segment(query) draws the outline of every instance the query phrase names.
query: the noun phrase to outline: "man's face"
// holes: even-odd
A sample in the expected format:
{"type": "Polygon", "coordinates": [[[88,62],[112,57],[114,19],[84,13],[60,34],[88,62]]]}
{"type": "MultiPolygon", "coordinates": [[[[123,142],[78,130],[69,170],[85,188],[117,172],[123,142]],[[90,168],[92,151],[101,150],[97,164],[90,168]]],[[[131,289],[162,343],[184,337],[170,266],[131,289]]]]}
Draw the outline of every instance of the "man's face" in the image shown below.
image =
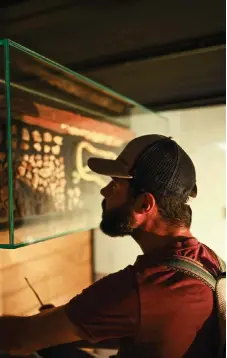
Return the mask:
{"type": "Polygon", "coordinates": [[[100,224],[101,230],[106,234],[112,237],[131,235],[137,226],[136,221],[133,214],[133,208],[135,200],[132,195],[129,186],[129,182],[125,179],[114,178],[106,187],[101,190],[101,194],[105,197],[102,203],[102,220],[100,224]]]}

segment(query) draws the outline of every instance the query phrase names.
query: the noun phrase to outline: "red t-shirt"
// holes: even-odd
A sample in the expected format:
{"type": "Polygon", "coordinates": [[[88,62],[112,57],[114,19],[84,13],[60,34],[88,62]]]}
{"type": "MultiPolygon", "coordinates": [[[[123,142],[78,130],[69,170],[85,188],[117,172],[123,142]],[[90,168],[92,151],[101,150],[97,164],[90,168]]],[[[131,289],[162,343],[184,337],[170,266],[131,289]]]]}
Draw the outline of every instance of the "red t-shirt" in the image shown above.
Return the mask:
{"type": "Polygon", "coordinates": [[[138,257],[135,263],[116,273],[110,275],[93,284],[69,302],[66,307],[66,312],[71,321],[78,327],[82,338],[91,342],[97,342],[105,340],[120,338],[120,347],[117,357],[144,358],[203,358],[217,358],[216,350],[218,327],[213,302],[213,295],[212,290],[199,280],[176,271],[160,264],[162,258],[173,255],[186,256],[201,262],[204,266],[216,275],[220,272],[217,260],[209,249],[194,238],[190,238],[176,244],[162,252],[156,252],[149,255],[142,255],[138,257]]]}

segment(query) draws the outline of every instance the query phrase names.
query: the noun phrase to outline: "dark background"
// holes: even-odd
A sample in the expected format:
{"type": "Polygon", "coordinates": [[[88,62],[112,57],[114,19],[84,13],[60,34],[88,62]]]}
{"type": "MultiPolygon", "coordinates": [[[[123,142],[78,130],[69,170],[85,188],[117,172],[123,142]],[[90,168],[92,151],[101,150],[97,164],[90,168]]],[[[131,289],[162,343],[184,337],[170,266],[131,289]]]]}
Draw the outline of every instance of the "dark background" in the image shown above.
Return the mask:
{"type": "Polygon", "coordinates": [[[94,0],[90,1],[82,0],[24,0],[20,1],[2,0],[0,4],[0,38],[9,38],[73,69],[155,110],[162,110],[225,103],[225,1],[221,0],[187,0],[172,1],[130,0],[113,1],[94,0]]]}

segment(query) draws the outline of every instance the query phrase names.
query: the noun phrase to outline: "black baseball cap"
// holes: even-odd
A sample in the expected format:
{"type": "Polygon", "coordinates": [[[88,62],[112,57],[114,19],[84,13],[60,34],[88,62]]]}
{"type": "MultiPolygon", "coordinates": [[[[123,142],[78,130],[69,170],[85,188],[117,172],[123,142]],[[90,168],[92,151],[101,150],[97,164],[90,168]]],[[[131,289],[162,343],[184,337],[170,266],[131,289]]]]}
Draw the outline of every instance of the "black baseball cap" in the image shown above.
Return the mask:
{"type": "Polygon", "coordinates": [[[197,193],[196,178],[196,172],[193,162],[187,154],[172,138],[156,134],[152,134],[135,138],[127,144],[116,160],[97,158],[89,158],[88,165],[91,170],[99,174],[114,177],[130,179],[134,179],[139,187],[154,194],[160,194],[165,196],[196,197],[197,193]]]}

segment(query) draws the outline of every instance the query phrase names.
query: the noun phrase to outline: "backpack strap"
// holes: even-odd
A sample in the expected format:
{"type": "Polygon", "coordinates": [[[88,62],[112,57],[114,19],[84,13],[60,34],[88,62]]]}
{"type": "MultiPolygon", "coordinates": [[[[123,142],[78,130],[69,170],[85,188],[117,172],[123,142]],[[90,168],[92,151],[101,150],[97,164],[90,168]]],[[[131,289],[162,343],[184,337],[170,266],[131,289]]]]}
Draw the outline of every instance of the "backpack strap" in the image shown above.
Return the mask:
{"type": "Polygon", "coordinates": [[[174,256],[173,257],[164,259],[166,266],[178,271],[182,272],[188,275],[196,278],[200,280],[214,291],[216,296],[218,319],[219,324],[220,336],[220,341],[218,346],[217,357],[224,358],[226,355],[226,305],[225,296],[226,288],[225,281],[226,271],[225,273],[226,267],[225,262],[216,255],[220,267],[219,268],[222,274],[215,278],[208,270],[204,268],[202,264],[196,261],[186,257],[174,256]]]}
{"type": "Polygon", "coordinates": [[[219,263],[219,267],[222,274],[225,274],[226,272],[226,265],[225,261],[218,256],[216,256],[219,263]]]}
{"type": "Polygon", "coordinates": [[[216,283],[216,278],[208,271],[203,267],[203,265],[198,262],[187,257],[176,256],[172,256],[174,257],[164,259],[163,262],[165,264],[169,267],[174,269],[174,270],[182,272],[199,279],[205,284],[210,287],[213,291],[215,291],[216,283]]]}

